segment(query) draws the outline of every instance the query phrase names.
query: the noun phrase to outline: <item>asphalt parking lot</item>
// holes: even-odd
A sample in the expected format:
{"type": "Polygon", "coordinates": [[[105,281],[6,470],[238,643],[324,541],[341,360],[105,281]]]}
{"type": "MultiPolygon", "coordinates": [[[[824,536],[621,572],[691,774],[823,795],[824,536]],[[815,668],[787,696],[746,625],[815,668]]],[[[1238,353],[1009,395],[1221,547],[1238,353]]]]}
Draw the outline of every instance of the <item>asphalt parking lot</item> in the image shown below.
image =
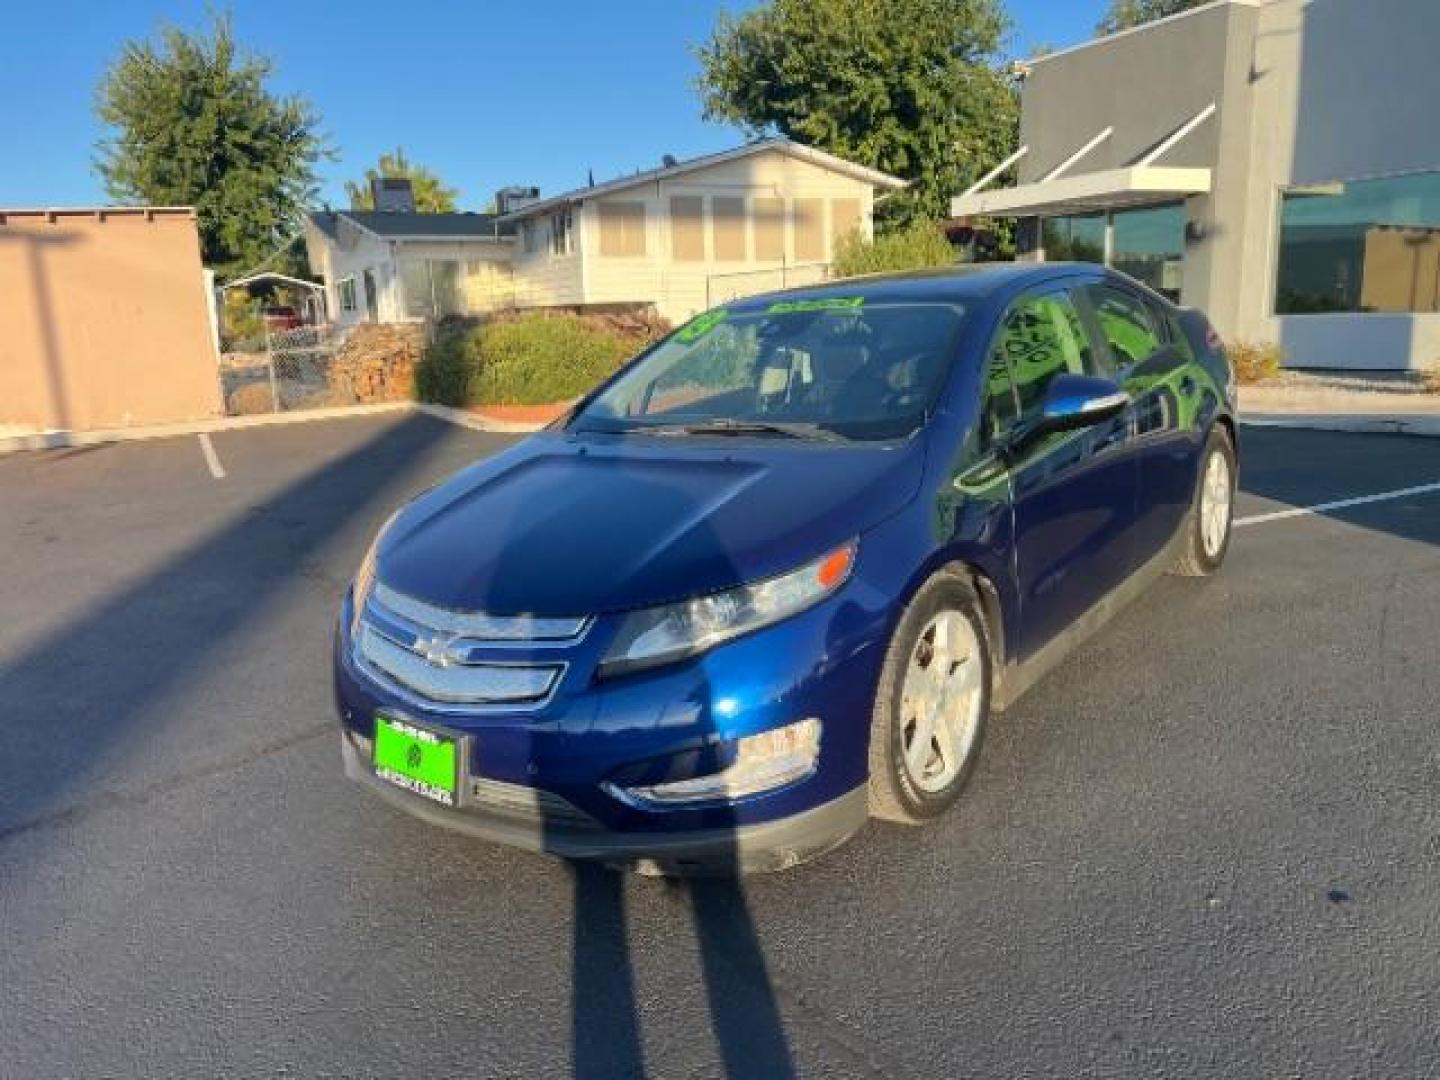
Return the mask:
{"type": "Polygon", "coordinates": [[[843,850],[798,871],[743,881],[677,884],[584,870],[427,828],[343,781],[330,705],[329,654],[333,610],[373,530],[400,499],[507,440],[420,417],[392,416],[216,433],[214,468],[196,437],[0,457],[0,1076],[975,1076],[1420,1076],[1440,1074],[1440,489],[1277,519],[1286,510],[1440,482],[1440,440],[1246,429],[1237,536],[1224,572],[1209,583],[1167,578],[995,724],[974,783],[954,813],[927,831],[873,824],[843,850]]]}

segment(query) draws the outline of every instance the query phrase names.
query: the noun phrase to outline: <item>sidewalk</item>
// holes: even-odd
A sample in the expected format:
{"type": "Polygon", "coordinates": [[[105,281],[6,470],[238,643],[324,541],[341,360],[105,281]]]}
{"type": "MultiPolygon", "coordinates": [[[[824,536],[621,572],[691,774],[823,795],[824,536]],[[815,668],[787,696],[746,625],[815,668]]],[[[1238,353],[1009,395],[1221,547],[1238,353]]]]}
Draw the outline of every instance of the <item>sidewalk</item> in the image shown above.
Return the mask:
{"type": "Polygon", "coordinates": [[[1393,433],[1440,437],[1440,394],[1428,393],[1417,380],[1287,372],[1278,384],[1240,387],[1239,396],[1240,422],[1260,426],[1307,428],[1348,432],[1393,433]]]}

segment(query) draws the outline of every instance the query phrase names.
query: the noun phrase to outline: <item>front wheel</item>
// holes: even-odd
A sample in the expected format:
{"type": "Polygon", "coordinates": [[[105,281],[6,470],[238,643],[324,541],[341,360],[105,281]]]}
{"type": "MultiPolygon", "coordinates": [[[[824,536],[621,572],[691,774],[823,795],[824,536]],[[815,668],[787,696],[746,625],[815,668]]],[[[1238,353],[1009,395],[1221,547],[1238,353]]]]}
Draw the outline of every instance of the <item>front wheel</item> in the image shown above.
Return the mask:
{"type": "Polygon", "coordinates": [[[1227,552],[1231,535],[1236,484],[1235,453],[1228,433],[1218,426],[1211,431],[1202,457],[1196,490],[1186,524],[1185,546],[1174,570],[1181,575],[1198,577],[1209,576],[1219,569],[1227,552]]]}
{"type": "Polygon", "coordinates": [[[974,770],[990,704],[992,676],[988,631],[977,595],[967,579],[955,573],[941,572],[923,586],[902,615],[887,652],[873,709],[869,759],[871,812],[879,818],[915,825],[940,814],[956,800],[974,770]]]}

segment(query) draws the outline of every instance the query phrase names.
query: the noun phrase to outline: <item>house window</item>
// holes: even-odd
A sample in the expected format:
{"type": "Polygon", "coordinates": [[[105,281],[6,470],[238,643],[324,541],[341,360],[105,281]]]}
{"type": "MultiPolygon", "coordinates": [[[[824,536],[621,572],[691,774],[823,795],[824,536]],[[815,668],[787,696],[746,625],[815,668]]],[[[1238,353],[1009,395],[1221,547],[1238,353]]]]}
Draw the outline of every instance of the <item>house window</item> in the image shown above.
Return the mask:
{"type": "Polygon", "coordinates": [[[645,203],[610,201],[597,204],[600,228],[600,255],[605,256],[640,256],[646,254],[645,222],[645,203]]]}
{"type": "Polygon", "coordinates": [[[357,310],[356,282],[352,276],[338,281],[338,290],[341,312],[351,313],[357,310]]]}
{"type": "Polygon", "coordinates": [[[817,198],[796,198],[793,203],[795,260],[800,263],[825,261],[825,242],[823,226],[824,200],[817,198]]]}
{"type": "Polygon", "coordinates": [[[672,255],[676,261],[704,261],[705,255],[703,196],[672,196],[671,201],[671,233],[672,255]]]}
{"type": "Polygon", "coordinates": [[[566,255],[571,253],[573,249],[573,224],[572,211],[569,207],[549,217],[550,239],[550,250],[553,255],[566,255]]]}
{"type": "Polygon", "coordinates": [[[832,237],[837,239],[859,230],[861,223],[861,207],[859,199],[851,198],[831,200],[831,227],[832,237]]]}
{"type": "Polygon", "coordinates": [[[460,284],[460,263],[456,260],[430,260],[417,259],[402,261],[401,266],[401,281],[404,294],[404,310],[407,317],[415,319],[437,318],[463,312],[463,299],[460,284]]]}
{"type": "Polygon", "coordinates": [[[520,222],[520,232],[523,251],[527,254],[536,254],[540,249],[539,231],[535,219],[528,219],[520,222]]]}
{"type": "Polygon", "coordinates": [[[744,261],[747,257],[745,203],[743,198],[717,196],[712,199],[712,250],[716,261],[744,261]]]}
{"type": "Polygon", "coordinates": [[[752,208],[755,254],[755,258],[760,261],[783,261],[785,257],[785,199],[778,197],[761,197],[752,199],[752,208]]]}
{"type": "Polygon", "coordinates": [[[1275,313],[1300,314],[1323,312],[1440,312],[1440,171],[1377,179],[1328,183],[1292,188],[1283,193],[1275,313]]]}

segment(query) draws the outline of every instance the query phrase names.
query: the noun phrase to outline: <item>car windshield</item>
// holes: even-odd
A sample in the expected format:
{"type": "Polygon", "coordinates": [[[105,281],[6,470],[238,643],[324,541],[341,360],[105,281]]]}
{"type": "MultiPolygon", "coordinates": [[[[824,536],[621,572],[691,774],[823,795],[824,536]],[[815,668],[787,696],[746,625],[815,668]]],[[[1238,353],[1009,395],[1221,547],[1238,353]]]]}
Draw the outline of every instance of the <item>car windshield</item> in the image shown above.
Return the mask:
{"type": "Polygon", "coordinates": [[[921,425],[941,390],[965,311],[954,303],[868,300],[858,297],[780,301],[752,310],[712,309],[683,326],[597,395],[572,419],[571,429],[608,432],[645,431],[657,434],[745,434],[824,439],[893,439],[908,436],[921,425]]]}

